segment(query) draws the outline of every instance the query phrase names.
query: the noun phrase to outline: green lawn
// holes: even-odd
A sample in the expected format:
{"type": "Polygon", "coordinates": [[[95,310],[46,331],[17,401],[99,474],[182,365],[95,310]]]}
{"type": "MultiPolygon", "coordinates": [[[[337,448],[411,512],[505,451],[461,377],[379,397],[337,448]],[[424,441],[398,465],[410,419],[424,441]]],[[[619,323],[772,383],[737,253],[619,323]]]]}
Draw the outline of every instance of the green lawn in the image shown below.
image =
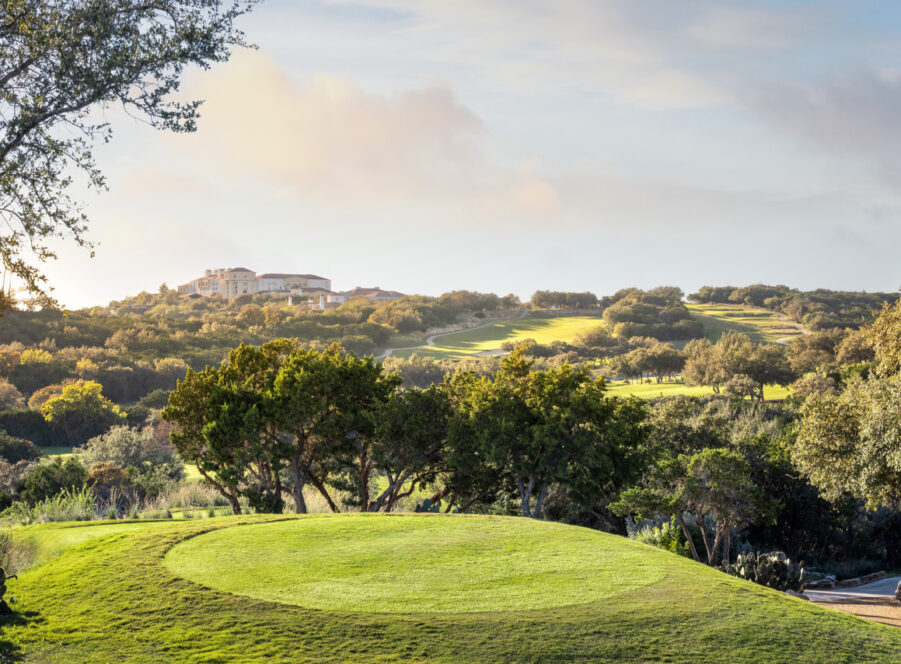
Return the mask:
{"type": "Polygon", "coordinates": [[[49,446],[47,447],[41,447],[40,450],[45,456],[50,457],[60,456],[64,458],[72,455],[73,451],[73,447],[69,446],[49,446]]]}
{"type": "MultiPolygon", "coordinates": [[[[607,384],[609,394],[616,396],[634,396],[650,399],[667,396],[702,396],[714,394],[713,388],[708,386],[687,386],[683,382],[643,383],[620,381],[612,381],[607,384]]],[[[781,400],[786,398],[791,392],[789,388],[777,385],[767,385],[764,389],[764,399],[769,400],[781,400]]]]}
{"type": "Polygon", "coordinates": [[[796,325],[790,321],[784,321],[774,312],[741,305],[713,304],[701,304],[687,303],[687,308],[702,324],[708,337],[714,342],[726,331],[745,333],[756,343],[773,343],[780,339],[788,340],[802,334],[796,325]]]}
{"type": "MultiPolygon", "coordinates": [[[[9,583],[14,615],[3,620],[0,650],[5,660],[37,663],[160,662],[357,662],[692,662],[892,662],[901,654],[901,630],[826,609],[729,576],[692,561],[614,536],[578,528],[512,518],[427,515],[344,515],[303,517],[224,517],[171,523],[110,532],[82,541],[9,583]],[[207,569],[209,583],[248,593],[240,596],[181,578],[180,558],[198,574],[207,569]],[[281,594],[278,602],[255,598],[250,595],[281,594]]],[[[64,523],[21,528],[23,537],[32,529],[52,539],[50,531],[69,529],[64,523]]]]}
{"type": "Polygon", "coordinates": [[[646,548],[628,540],[616,548],[599,547],[596,532],[549,523],[533,523],[522,519],[448,518],[430,515],[410,516],[353,515],[306,520],[300,528],[296,521],[269,523],[218,530],[178,544],[166,557],[166,566],[176,574],[201,584],[242,595],[324,610],[387,613],[459,613],[464,606],[467,612],[541,609],[595,602],[660,580],[665,575],[659,560],[647,554],[646,548]]]}
{"type": "Polygon", "coordinates": [[[557,340],[569,342],[573,341],[581,332],[605,324],[600,314],[596,315],[551,317],[536,313],[517,320],[500,321],[485,327],[457,332],[437,337],[434,346],[396,352],[394,355],[406,358],[413,354],[440,359],[459,359],[475,355],[479,353],[498,350],[504,342],[513,342],[530,339],[542,344],[557,340]]]}

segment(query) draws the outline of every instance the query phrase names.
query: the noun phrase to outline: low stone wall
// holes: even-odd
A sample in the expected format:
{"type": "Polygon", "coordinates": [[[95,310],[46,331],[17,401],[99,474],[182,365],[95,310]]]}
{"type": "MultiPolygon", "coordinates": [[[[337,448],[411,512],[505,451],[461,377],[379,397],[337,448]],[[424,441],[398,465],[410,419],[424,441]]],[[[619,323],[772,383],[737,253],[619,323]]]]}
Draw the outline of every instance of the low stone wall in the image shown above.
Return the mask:
{"type": "Polygon", "coordinates": [[[880,571],[862,576],[844,580],[826,579],[806,584],[806,589],[824,589],[849,588],[867,584],[876,581],[880,580],[886,577],[886,571],[880,571]]]}

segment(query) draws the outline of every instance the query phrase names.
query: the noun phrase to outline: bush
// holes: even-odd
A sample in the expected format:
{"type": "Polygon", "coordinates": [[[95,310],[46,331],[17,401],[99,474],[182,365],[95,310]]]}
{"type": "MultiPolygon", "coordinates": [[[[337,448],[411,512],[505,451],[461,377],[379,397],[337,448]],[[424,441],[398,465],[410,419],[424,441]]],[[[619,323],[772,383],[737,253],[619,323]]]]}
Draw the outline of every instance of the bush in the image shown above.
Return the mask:
{"type": "Polygon", "coordinates": [[[682,529],[671,519],[656,527],[649,525],[634,533],[633,538],[640,542],[686,557],[691,557],[690,550],[682,529]]]}
{"type": "Polygon", "coordinates": [[[125,413],[102,395],[102,385],[93,381],[83,381],[64,387],[60,395],[45,402],[40,409],[43,416],[57,430],[64,432],[67,437],[78,444],[82,444],[91,438],[108,430],[114,425],[123,423],[126,417],[125,413]]]}
{"type": "Polygon", "coordinates": [[[130,484],[128,472],[120,466],[110,463],[98,463],[91,468],[87,476],[86,483],[93,491],[96,498],[100,501],[109,502],[114,492],[119,492],[130,484]]]}
{"type": "Polygon", "coordinates": [[[28,461],[32,461],[41,457],[42,453],[39,448],[30,441],[12,436],[4,431],[0,430],[0,458],[4,459],[8,462],[14,464],[23,460],[28,461]]]}
{"type": "Polygon", "coordinates": [[[15,386],[5,379],[0,379],[0,410],[17,409],[22,409],[26,407],[26,403],[23,396],[15,386]]]}
{"type": "Polygon", "coordinates": [[[6,573],[7,577],[17,574],[25,568],[32,562],[34,555],[33,547],[24,542],[17,539],[13,536],[13,532],[11,528],[0,529],[0,566],[6,573]]]}
{"type": "Polygon", "coordinates": [[[799,591],[803,590],[803,581],[804,569],[802,565],[794,563],[782,554],[776,553],[747,552],[738,555],[734,564],[724,567],[724,571],[730,574],[780,591],[791,590],[799,591]]]}
{"type": "Polygon", "coordinates": [[[49,499],[67,490],[73,490],[84,485],[87,478],[86,470],[77,458],[71,457],[63,461],[58,456],[50,463],[38,465],[31,473],[24,478],[21,493],[22,500],[30,504],[35,504],[49,499]]]}
{"type": "Polygon", "coordinates": [[[76,489],[70,488],[30,505],[24,502],[16,502],[0,514],[0,520],[23,525],[56,521],[83,521],[97,518],[95,499],[91,490],[86,486],[76,489]]]}
{"type": "Polygon", "coordinates": [[[76,452],[86,467],[93,467],[99,464],[112,464],[122,468],[127,474],[131,485],[144,497],[155,496],[167,489],[172,483],[184,479],[184,464],[178,456],[174,447],[168,441],[167,435],[155,436],[155,428],[148,427],[140,431],[123,426],[116,426],[105,434],[91,439],[86,445],[76,452]]]}
{"type": "Polygon", "coordinates": [[[46,420],[37,412],[29,410],[11,410],[0,412],[0,429],[5,430],[9,435],[28,440],[41,447],[58,445],[63,446],[70,444],[68,438],[54,431],[46,420]]]}
{"type": "Polygon", "coordinates": [[[162,389],[156,389],[151,392],[140,399],[138,403],[150,409],[162,409],[167,405],[170,391],[162,389]]]}

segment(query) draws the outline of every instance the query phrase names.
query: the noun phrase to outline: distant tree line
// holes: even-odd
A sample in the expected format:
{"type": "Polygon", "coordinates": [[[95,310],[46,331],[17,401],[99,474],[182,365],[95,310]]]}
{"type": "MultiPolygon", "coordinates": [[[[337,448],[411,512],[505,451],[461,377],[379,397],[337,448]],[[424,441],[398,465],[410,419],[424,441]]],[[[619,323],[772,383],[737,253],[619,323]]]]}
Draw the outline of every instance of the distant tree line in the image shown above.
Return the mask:
{"type": "Polygon", "coordinates": [[[772,286],[761,284],[756,284],[739,288],[729,286],[719,287],[705,286],[689,296],[690,301],[703,303],[741,304],[764,308],[781,313],[812,330],[822,330],[832,328],[857,328],[872,321],[876,312],[886,303],[894,303],[899,297],[899,293],[874,293],[820,289],[809,291],[802,291],[782,285],[772,286]]]}

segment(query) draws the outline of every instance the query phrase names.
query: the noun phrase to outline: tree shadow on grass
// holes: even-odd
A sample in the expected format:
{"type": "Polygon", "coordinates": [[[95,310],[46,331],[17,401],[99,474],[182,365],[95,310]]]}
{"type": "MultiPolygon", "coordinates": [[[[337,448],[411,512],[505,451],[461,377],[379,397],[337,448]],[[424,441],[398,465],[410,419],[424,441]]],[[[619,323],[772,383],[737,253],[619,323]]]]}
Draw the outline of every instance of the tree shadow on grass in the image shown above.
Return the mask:
{"type": "Polygon", "coordinates": [[[22,626],[43,621],[37,612],[29,611],[18,612],[14,611],[0,615],[0,664],[5,664],[23,661],[24,655],[20,646],[4,638],[6,629],[11,626],[22,626]]]}

